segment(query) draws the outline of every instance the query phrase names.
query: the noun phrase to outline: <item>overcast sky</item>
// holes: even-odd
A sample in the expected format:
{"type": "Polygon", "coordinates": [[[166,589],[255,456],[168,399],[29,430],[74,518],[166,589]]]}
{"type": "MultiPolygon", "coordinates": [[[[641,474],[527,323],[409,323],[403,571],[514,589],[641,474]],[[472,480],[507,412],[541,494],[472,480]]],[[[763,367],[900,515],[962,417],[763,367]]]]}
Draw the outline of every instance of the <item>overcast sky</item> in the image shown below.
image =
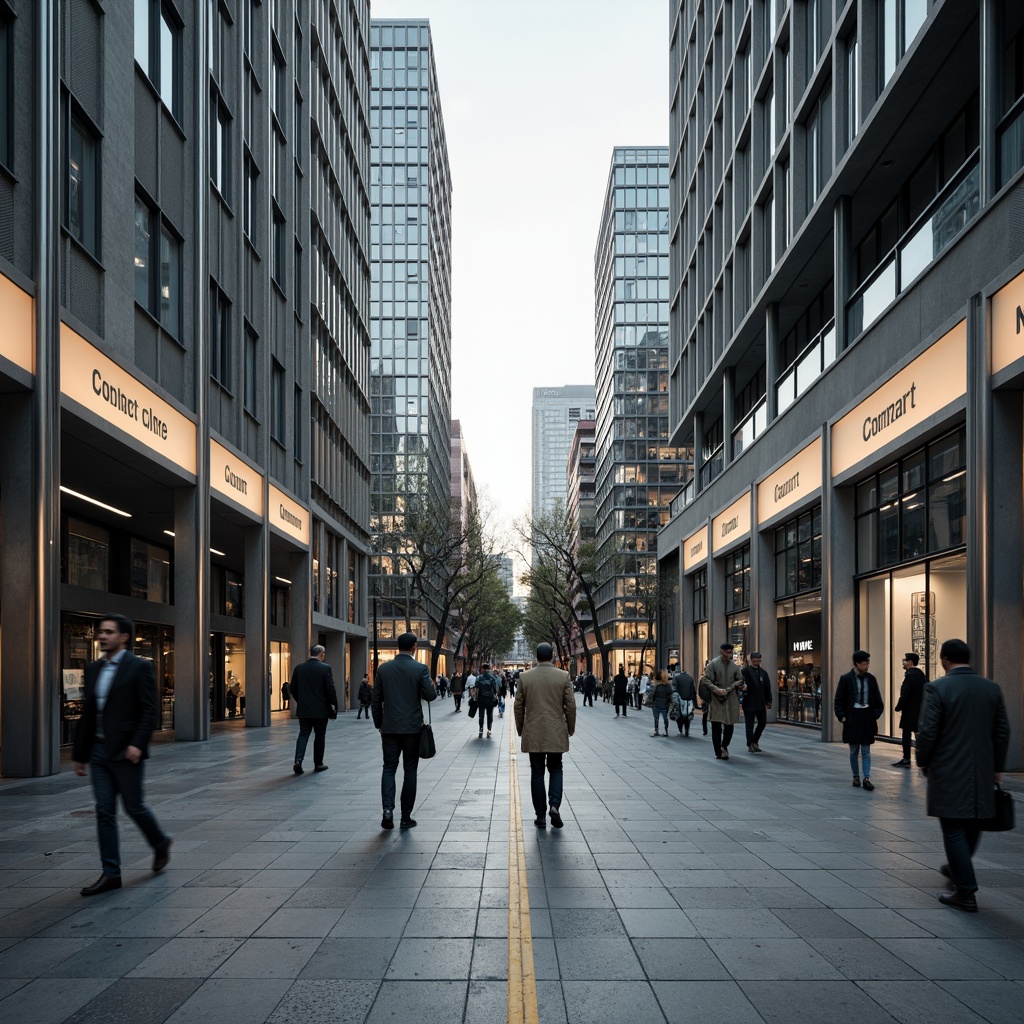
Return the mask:
{"type": "Polygon", "coordinates": [[[372,17],[430,19],[453,185],[453,417],[461,419],[475,479],[507,524],[529,510],[532,387],[594,382],[594,252],[613,146],[668,144],[669,0],[371,0],[372,17]]]}

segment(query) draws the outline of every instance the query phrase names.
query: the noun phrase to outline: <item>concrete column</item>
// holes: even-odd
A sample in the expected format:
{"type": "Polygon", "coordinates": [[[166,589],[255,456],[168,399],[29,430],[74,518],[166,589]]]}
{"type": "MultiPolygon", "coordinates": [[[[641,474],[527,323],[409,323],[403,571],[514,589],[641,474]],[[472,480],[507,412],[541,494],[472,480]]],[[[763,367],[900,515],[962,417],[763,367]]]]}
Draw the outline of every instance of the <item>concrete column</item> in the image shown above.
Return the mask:
{"type": "Polygon", "coordinates": [[[204,740],[209,738],[209,622],[208,571],[209,559],[208,530],[203,531],[202,546],[195,520],[196,508],[200,503],[197,493],[198,487],[176,488],[174,503],[174,592],[175,690],[174,723],[176,740],[204,740]]]}
{"type": "Polygon", "coordinates": [[[834,275],[833,280],[837,355],[844,351],[852,339],[848,338],[845,310],[852,289],[853,271],[852,206],[850,196],[840,196],[836,201],[834,211],[834,275]]]}
{"type": "Polygon", "coordinates": [[[767,420],[770,425],[778,416],[778,401],[776,389],[776,381],[781,371],[780,358],[779,308],[777,302],[766,303],[766,345],[765,349],[766,371],[766,404],[767,420]]]}
{"type": "Polygon", "coordinates": [[[694,497],[702,491],[701,482],[701,472],[703,461],[704,429],[704,413],[699,411],[694,413],[693,421],[694,425],[694,497]]]}
{"type": "Polygon", "coordinates": [[[1003,44],[1000,5],[998,0],[980,0],[980,86],[979,95],[980,117],[980,153],[979,158],[980,180],[980,202],[983,207],[990,202],[998,187],[998,156],[995,133],[1000,111],[1000,78],[1001,49],[1003,44]]]}
{"type": "Polygon", "coordinates": [[[345,671],[344,667],[345,637],[343,632],[329,631],[326,634],[326,663],[331,665],[341,711],[346,710],[347,706],[345,695],[345,671]]]}
{"type": "Polygon", "coordinates": [[[269,642],[268,633],[269,607],[269,585],[268,572],[269,562],[268,527],[264,525],[252,525],[243,529],[244,559],[244,611],[246,656],[245,683],[246,705],[245,716],[246,726],[264,727],[270,724],[269,642]]]}
{"type": "MultiPolygon", "coordinates": [[[[35,396],[31,393],[4,395],[0,405],[0,435],[5,440],[0,449],[0,535],[4,539],[0,562],[0,606],[3,610],[4,643],[0,645],[0,704],[3,710],[0,738],[0,775],[20,778],[59,772],[59,663],[55,660],[48,678],[39,663],[39,644],[32,641],[42,628],[39,618],[39,601],[28,599],[37,586],[38,551],[35,516],[26,513],[26,503],[19,502],[17,495],[33,495],[36,469],[32,457],[35,426],[35,396]]],[[[48,595],[59,611],[59,587],[48,595]]],[[[53,659],[58,657],[59,647],[54,648],[53,659]]]]}
{"type": "MultiPolygon", "coordinates": [[[[773,696],[775,691],[776,667],[778,663],[777,638],[778,634],[775,597],[774,528],[761,532],[755,525],[751,543],[752,602],[751,621],[751,649],[762,653],[762,666],[768,673],[772,681],[773,696]]],[[[769,721],[777,720],[778,700],[776,695],[772,706],[768,711],[769,721]]],[[[756,501],[755,497],[755,520],[756,524],[756,501]]]]}
{"type": "Polygon", "coordinates": [[[722,379],[722,414],[723,436],[723,465],[727,467],[733,460],[733,432],[736,426],[735,403],[735,366],[724,367],[722,379]]]}
{"type": "Polygon", "coordinates": [[[350,649],[350,663],[351,669],[349,701],[349,708],[355,708],[358,704],[358,689],[364,674],[368,674],[369,670],[368,647],[367,641],[364,637],[351,635],[346,638],[350,649]]]}
{"type": "Polygon", "coordinates": [[[289,577],[292,581],[291,593],[290,626],[291,664],[293,667],[308,659],[310,646],[316,642],[311,626],[310,595],[311,563],[308,551],[290,556],[289,577]]]}

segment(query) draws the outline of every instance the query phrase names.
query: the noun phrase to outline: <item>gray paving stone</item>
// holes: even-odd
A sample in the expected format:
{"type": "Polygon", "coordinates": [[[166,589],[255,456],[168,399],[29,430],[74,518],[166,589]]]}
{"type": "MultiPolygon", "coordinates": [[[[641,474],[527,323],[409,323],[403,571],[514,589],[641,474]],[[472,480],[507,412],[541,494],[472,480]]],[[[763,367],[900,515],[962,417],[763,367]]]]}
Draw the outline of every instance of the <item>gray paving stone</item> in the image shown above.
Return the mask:
{"type": "Polygon", "coordinates": [[[742,991],[754,1009],[767,1024],[820,1024],[824,1020],[855,1021],[859,1024],[892,1024],[892,1016],[852,981],[746,981],[741,984],[742,991]]]}
{"type": "Polygon", "coordinates": [[[1024,942],[1012,939],[949,939],[949,945],[965,953],[1005,978],[1024,982],[1024,942]]]}
{"type": "Polygon", "coordinates": [[[221,904],[197,919],[179,933],[183,937],[232,937],[245,938],[253,934],[270,916],[274,912],[272,908],[257,910],[224,908],[221,904]]]}
{"type": "Polygon", "coordinates": [[[357,936],[376,937],[401,936],[411,915],[411,909],[383,909],[375,910],[351,907],[345,910],[337,923],[330,933],[331,938],[357,936]]]}
{"type": "Polygon", "coordinates": [[[563,980],[636,980],[644,978],[642,969],[631,944],[625,936],[593,935],[585,932],[554,938],[560,975],[563,980]]]}
{"type": "Polygon", "coordinates": [[[398,946],[399,938],[352,938],[324,939],[298,975],[300,979],[379,980],[383,978],[398,946]]]}
{"type": "Polygon", "coordinates": [[[562,987],[564,996],[567,1021],[571,1024],[621,1024],[622,1020],[642,1021],[646,1024],[656,1024],[667,1020],[649,983],[639,981],[599,981],[563,981],[562,987]]]}
{"type": "Polygon", "coordinates": [[[626,932],[619,914],[615,909],[599,910],[551,907],[549,911],[553,934],[556,938],[566,936],[587,936],[592,938],[600,936],[625,936],[626,932]]]}
{"type": "Polygon", "coordinates": [[[641,910],[620,910],[619,914],[628,935],[634,938],[656,937],[665,938],[691,938],[697,936],[697,931],[687,915],[680,910],[650,909],[641,910]]]}
{"type": "Polygon", "coordinates": [[[851,909],[840,909],[835,912],[845,920],[853,925],[866,935],[873,938],[924,938],[929,936],[929,932],[913,923],[905,916],[888,909],[869,910],[851,909]]]}
{"type": "Polygon", "coordinates": [[[687,981],[706,980],[729,980],[729,972],[703,939],[697,938],[684,938],[666,942],[659,939],[636,939],[633,944],[643,971],[649,980],[687,981]]]}
{"type": "Polygon", "coordinates": [[[507,981],[508,973],[508,956],[509,948],[507,939],[477,938],[473,944],[473,954],[470,978],[476,980],[507,981]]]}
{"type": "Polygon", "coordinates": [[[413,909],[403,934],[407,937],[473,937],[476,929],[477,913],[476,909],[445,909],[413,909]]]}
{"type": "Polygon", "coordinates": [[[847,978],[853,980],[920,979],[921,975],[906,962],[882,946],[875,940],[862,936],[837,938],[821,937],[809,937],[807,941],[847,978]]]}
{"type": "Polygon", "coordinates": [[[534,963],[534,973],[538,983],[543,980],[557,982],[561,979],[558,957],[556,953],[554,938],[539,938],[535,937],[532,942],[534,963]]]}
{"type": "Polygon", "coordinates": [[[386,975],[388,980],[445,980],[469,978],[472,960],[473,940],[469,938],[402,938],[398,945],[386,975]]]}
{"type": "Polygon", "coordinates": [[[44,976],[66,979],[77,978],[117,978],[126,974],[165,943],[168,939],[158,938],[108,938],[96,939],[78,952],[63,960],[44,976]]]}
{"type": "Polygon", "coordinates": [[[546,886],[547,903],[550,908],[605,909],[611,909],[614,905],[610,890],[599,887],[584,887],[558,888],[546,886]]]}
{"type": "MultiPolygon", "coordinates": [[[[477,912],[475,930],[474,934],[478,937],[491,938],[507,938],[508,932],[508,916],[507,911],[502,910],[484,909],[477,912]]],[[[531,911],[531,922],[533,935],[540,934],[537,930],[537,925],[540,918],[540,912],[536,915],[531,911]]],[[[549,917],[545,912],[544,917],[549,922],[549,917]]]]}
{"type": "Polygon", "coordinates": [[[27,985],[31,983],[31,979],[23,978],[18,979],[12,978],[4,978],[0,980],[0,1001],[27,985]]]}
{"type": "Polygon", "coordinates": [[[204,915],[204,909],[200,907],[157,907],[146,908],[119,922],[113,923],[107,934],[128,937],[159,937],[170,938],[176,936],[204,915]]]}
{"type": "Polygon", "coordinates": [[[1022,1001],[1024,1001],[1024,991],[1019,985],[1009,981],[939,981],[938,985],[964,1005],[993,1024],[1020,1024],[1022,1017],[1022,1001]]]}
{"type": "Polygon", "coordinates": [[[213,1022],[229,1022],[233,1024],[263,1024],[294,983],[290,980],[234,979],[208,979],[167,1019],[167,1024],[209,1024],[213,1022]]]}
{"type": "Polygon", "coordinates": [[[732,977],[738,980],[836,980],[841,978],[839,972],[807,942],[798,938],[756,938],[734,939],[715,938],[707,940],[710,947],[727,967],[732,977]]]}
{"type": "Polygon", "coordinates": [[[653,981],[651,987],[668,1024],[691,1024],[695,1021],[727,1021],[731,1024],[762,1024],[762,1019],[739,986],[732,981],[653,981]]]}
{"type": "MultiPolygon", "coordinates": [[[[386,1024],[390,1022],[401,1022],[405,1024],[415,1020],[445,1022],[462,1020],[465,1011],[469,984],[465,981],[389,981],[381,985],[369,1015],[366,1019],[366,1024],[386,1024]]],[[[321,1019],[294,1018],[294,1024],[319,1024],[321,1019]]],[[[291,1019],[287,1021],[272,1020],[269,1024],[293,1024],[291,1019]]],[[[323,1024],[329,1024],[337,1018],[323,1018],[323,1024]]]]}
{"type": "Polygon", "coordinates": [[[780,917],[768,910],[760,909],[739,910],[735,909],[689,909],[686,914],[698,934],[705,938],[796,938],[795,934],[780,917]]]}
{"type": "MultiPolygon", "coordinates": [[[[486,981],[470,980],[464,1024],[495,1024],[507,1018],[507,984],[503,981],[486,981]]],[[[549,1017],[542,1017],[547,1024],[549,1017]]]]}
{"type": "Polygon", "coordinates": [[[372,981],[310,980],[300,980],[293,984],[267,1019],[267,1024],[363,1024],[378,992],[381,983],[372,981]]]}
{"type": "Polygon", "coordinates": [[[0,978],[37,978],[91,943],[91,939],[84,938],[28,938],[17,942],[0,953],[0,978]]]}
{"type": "Polygon", "coordinates": [[[323,909],[282,908],[277,910],[257,930],[255,934],[257,938],[272,937],[309,937],[324,938],[330,933],[342,915],[341,908],[323,909]]]}
{"type": "Polygon", "coordinates": [[[931,981],[865,981],[859,986],[900,1024],[933,1024],[937,1021],[948,1021],[957,1024],[982,1024],[983,1018],[931,981]]]}
{"type": "Polygon", "coordinates": [[[154,980],[121,978],[108,985],[69,1017],[64,1018],[68,1024],[160,1024],[192,994],[201,982],[199,978],[179,978],[154,980]]]}
{"type": "Polygon", "coordinates": [[[879,939],[880,944],[906,962],[925,978],[949,980],[971,979],[984,980],[999,980],[999,974],[975,960],[965,961],[960,951],[943,940],[935,938],[916,939],[896,938],[879,939]]]}
{"type": "Polygon", "coordinates": [[[210,976],[241,944],[241,940],[230,938],[175,938],[168,941],[142,961],[127,976],[131,978],[159,978],[163,979],[184,978],[200,979],[210,976]]]}
{"type": "Polygon", "coordinates": [[[54,979],[46,978],[21,984],[4,998],[0,999],[0,1019],[6,1024],[56,1024],[68,1018],[113,983],[110,978],[76,978],[54,979]]]}

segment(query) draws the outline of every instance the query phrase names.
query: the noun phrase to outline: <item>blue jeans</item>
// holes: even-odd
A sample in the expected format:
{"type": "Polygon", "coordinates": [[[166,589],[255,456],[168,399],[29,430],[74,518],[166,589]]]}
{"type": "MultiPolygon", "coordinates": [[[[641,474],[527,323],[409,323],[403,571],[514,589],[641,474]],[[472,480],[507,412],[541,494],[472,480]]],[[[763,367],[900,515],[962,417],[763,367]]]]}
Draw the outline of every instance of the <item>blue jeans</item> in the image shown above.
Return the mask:
{"type": "Polygon", "coordinates": [[[977,819],[961,819],[939,818],[951,879],[958,891],[965,893],[975,893],[978,888],[972,862],[972,858],[981,837],[977,819]]]}
{"type": "Polygon", "coordinates": [[[382,733],[383,765],[381,786],[382,806],[384,811],[393,812],[396,798],[396,774],[399,758],[403,763],[403,781],[400,806],[402,819],[410,818],[414,806],[417,790],[417,772],[418,768],[420,732],[406,734],[382,733]]]}
{"type": "Polygon", "coordinates": [[[294,762],[301,764],[306,751],[310,733],[314,732],[313,760],[315,765],[322,765],[325,752],[325,736],[328,718],[305,718],[299,717],[300,729],[296,744],[294,762]]]}
{"type": "Polygon", "coordinates": [[[97,740],[93,747],[90,760],[90,771],[96,804],[97,831],[103,876],[120,877],[119,843],[116,816],[116,797],[120,793],[125,811],[136,823],[154,850],[168,841],[151,811],[142,800],[143,761],[134,764],[124,759],[108,759],[105,744],[97,740]]]}
{"type": "Polygon", "coordinates": [[[863,770],[863,778],[869,778],[871,769],[871,744],[849,744],[850,754],[850,761],[852,772],[854,778],[861,778],[861,772],[858,766],[858,753],[860,756],[860,760],[863,770]]]}
{"type": "Polygon", "coordinates": [[[529,753],[531,772],[531,794],[537,819],[546,817],[548,805],[558,810],[561,803],[563,792],[562,752],[534,753],[529,753]],[[550,778],[549,785],[546,792],[544,774],[546,765],[550,778]]]}
{"type": "Polygon", "coordinates": [[[664,729],[667,734],[668,726],[668,707],[652,706],[655,730],[658,730],[658,722],[659,717],[660,715],[664,722],[664,729]]]}

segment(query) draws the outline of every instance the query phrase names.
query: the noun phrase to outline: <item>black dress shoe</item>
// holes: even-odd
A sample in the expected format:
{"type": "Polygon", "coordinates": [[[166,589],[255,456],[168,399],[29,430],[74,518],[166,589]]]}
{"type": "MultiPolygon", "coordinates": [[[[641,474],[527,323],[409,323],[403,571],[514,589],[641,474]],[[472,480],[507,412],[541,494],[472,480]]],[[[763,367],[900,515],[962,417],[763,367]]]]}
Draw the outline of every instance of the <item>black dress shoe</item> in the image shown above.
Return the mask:
{"type": "Polygon", "coordinates": [[[300,775],[304,773],[304,770],[301,762],[296,761],[293,765],[293,771],[296,775],[300,775]]]}
{"type": "Polygon", "coordinates": [[[80,894],[86,897],[100,894],[119,889],[123,886],[120,876],[115,876],[101,875],[97,882],[90,886],[81,889],[80,894]]]}
{"type": "Polygon", "coordinates": [[[547,822],[545,817],[537,817],[535,820],[535,826],[540,829],[546,829],[547,822]]]}
{"type": "Polygon", "coordinates": [[[975,894],[959,891],[955,891],[947,894],[939,894],[938,898],[940,902],[946,905],[968,913],[976,913],[978,909],[975,894]]]}
{"type": "Polygon", "coordinates": [[[400,821],[400,829],[407,829],[416,827],[417,823],[416,821],[410,817],[403,817],[400,821]]]}
{"type": "Polygon", "coordinates": [[[327,771],[330,767],[324,764],[314,766],[314,772],[320,772],[327,771]]]}
{"type": "Polygon", "coordinates": [[[391,812],[384,812],[381,821],[381,828],[387,830],[392,830],[394,827],[393,816],[391,812]]]}
{"type": "Polygon", "coordinates": [[[865,777],[862,784],[862,788],[867,791],[874,791],[875,787],[869,778],[865,777]]]}
{"type": "Polygon", "coordinates": [[[559,829],[563,827],[563,821],[557,808],[550,806],[549,809],[549,814],[552,826],[559,829]]]}
{"type": "Polygon", "coordinates": [[[164,843],[155,848],[152,869],[155,874],[164,869],[168,863],[170,858],[169,853],[172,842],[172,839],[167,839],[164,843]]]}

